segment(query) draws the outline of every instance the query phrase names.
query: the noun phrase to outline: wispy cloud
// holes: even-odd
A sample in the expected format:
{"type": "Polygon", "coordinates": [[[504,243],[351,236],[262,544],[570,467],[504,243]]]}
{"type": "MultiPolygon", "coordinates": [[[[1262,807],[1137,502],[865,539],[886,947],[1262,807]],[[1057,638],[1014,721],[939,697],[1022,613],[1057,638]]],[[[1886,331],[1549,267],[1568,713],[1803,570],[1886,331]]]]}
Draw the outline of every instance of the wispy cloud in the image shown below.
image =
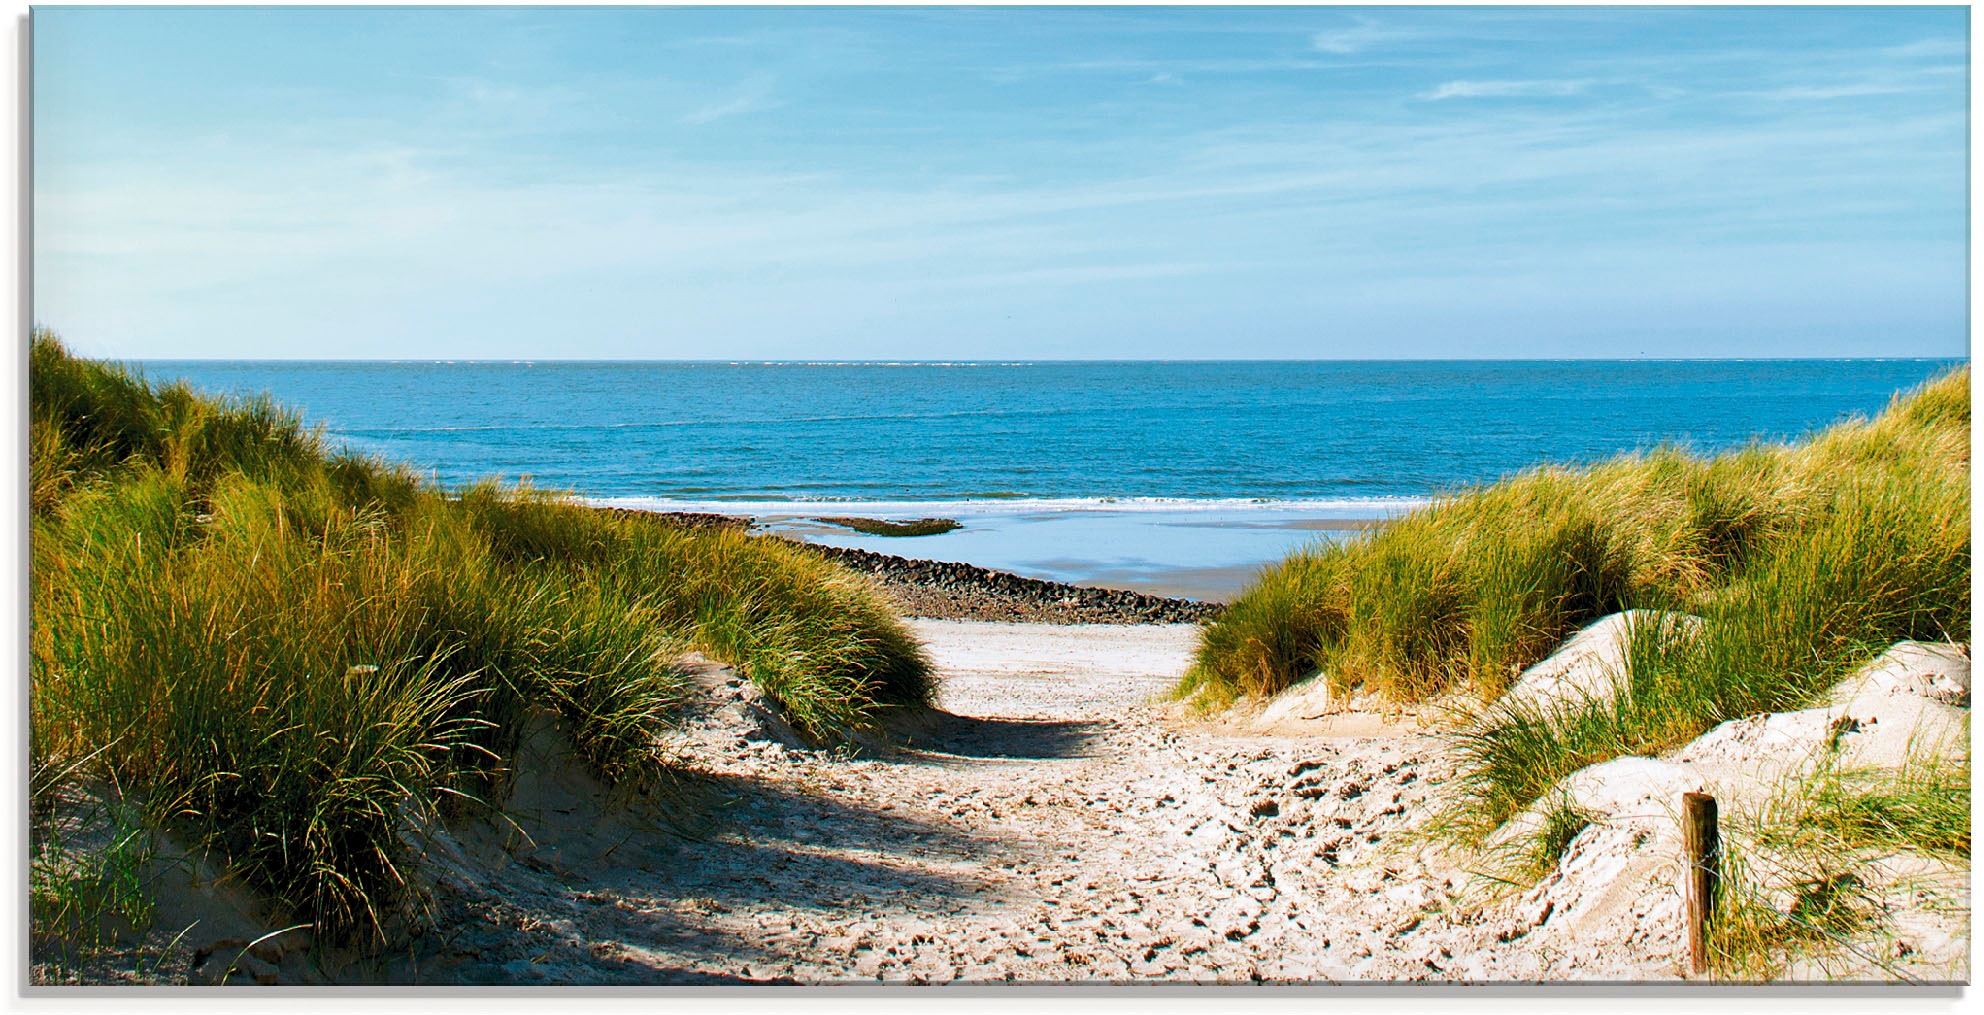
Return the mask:
{"type": "Polygon", "coordinates": [[[1426,334],[1551,333],[1572,344],[1638,316],[1723,337],[1755,323],[1833,334],[1850,317],[1887,334],[1961,318],[1965,131],[1962,44],[1893,28],[1863,36],[1787,15],[1772,23],[1816,37],[1798,46],[1765,33],[1694,30],[1733,14],[1636,13],[1618,18],[1679,27],[1646,37],[1573,15],[1340,14],[1263,13],[1278,35],[1208,34],[1195,16],[1139,14],[1120,31],[1045,33],[1018,14],[885,16],[900,38],[857,18],[828,46],[701,46],[675,61],[642,50],[613,65],[617,44],[573,50],[569,64],[495,69],[470,59],[412,83],[375,73],[304,113],[235,87],[171,109],[224,111],[162,122],[161,103],[110,116],[93,91],[36,118],[35,312],[93,348],[122,355],[256,355],[269,334],[339,355],[541,352],[546,331],[587,335],[570,355],[698,355],[725,342],[760,355],[903,355],[938,334],[992,356],[1091,333],[1085,354],[1153,355],[1207,348],[1206,334],[1234,335],[1218,352],[1307,354],[1314,310],[1409,354],[1444,349],[1426,334]],[[1901,281],[1847,285],[1871,270],[1901,281]],[[1029,84],[990,95],[988,79],[1029,84]]]}
{"type": "Polygon", "coordinates": [[[1908,43],[1881,49],[1881,54],[1888,57],[1905,59],[1931,57],[1967,56],[1969,49],[1967,40],[1959,38],[1944,38],[1938,37],[1918,40],[1908,43]]]}
{"type": "Polygon", "coordinates": [[[945,280],[939,284],[959,288],[1020,288],[1045,285],[1084,285],[1092,283],[1177,278],[1217,271],[1231,271],[1245,266],[1231,263],[1160,262],[1105,265],[1074,265],[1025,269],[966,276],[945,280]]]}
{"type": "Polygon", "coordinates": [[[1918,89],[1892,84],[1859,83],[1847,85],[1811,87],[1790,87],[1761,93],[1759,97],[1768,99],[1796,101],[1800,100],[1817,101],[1856,97],[1901,94],[1918,89]]]}
{"type": "Polygon", "coordinates": [[[1579,94],[1593,83],[1588,80],[1490,80],[1482,81],[1457,80],[1444,83],[1421,97],[1429,102],[1458,98],[1540,97],[1559,97],[1579,94]]]}
{"type": "Polygon", "coordinates": [[[1355,17],[1356,24],[1351,27],[1319,32],[1312,36],[1312,45],[1316,50],[1337,55],[1350,55],[1384,43],[1414,37],[1417,33],[1410,30],[1386,26],[1373,19],[1362,17],[1355,17]]]}
{"type": "Polygon", "coordinates": [[[693,125],[707,124],[728,117],[776,108],[783,104],[773,97],[775,78],[768,74],[760,74],[747,79],[728,99],[696,109],[680,118],[680,122],[693,125]]]}
{"type": "Polygon", "coordinates": [[[1052,71],[1103,72],[1107,73],[1150,70],[1161,72],[1173,71],[1187,73],[1218,74],[1254,74],[1268,72],[1327,69],[1332,65],[1324,61],[1275,58],[1221,59],[1198,59],[1172,58],[1163,60],[1149,59],[1080,60],[1034,68],[1033,72],[1052,71]]]}

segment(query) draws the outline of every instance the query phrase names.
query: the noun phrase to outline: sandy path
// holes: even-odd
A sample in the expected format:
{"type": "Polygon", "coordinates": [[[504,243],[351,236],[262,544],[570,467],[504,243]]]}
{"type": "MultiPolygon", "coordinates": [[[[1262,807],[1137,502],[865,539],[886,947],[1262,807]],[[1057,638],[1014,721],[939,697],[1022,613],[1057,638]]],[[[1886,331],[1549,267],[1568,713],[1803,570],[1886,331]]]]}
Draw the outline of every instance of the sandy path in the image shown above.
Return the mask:
{"type": "MultiPolygon", "coordinates": [[[[291,983],[460,983],[1017,982],[1644,981],[1678,977],[1683,961],[1678,828],[1653,797],[1587,805],[1598,814],[1536,883],[1522,888],[1470,875],[1423,830],[1455,776],[1444,742],[1374,714],[1337,713],[1303,692],[1225,726],[1184,723],[1156,699],[1186,664],[1192,629],[913,621],[941,672],[941,708],[858,752],[805,749],[731,668],[691,658],[698,705],[669,744],[689,807],[666,808],[593,782],[550,720],[538,721],[519,752],[516,781],[499,820],[462,814],[444,826],[409,831],[421,882],[433,885],[426,916],[385,955],[358,956],[291,942],[256,975],[291,983]],[[671,826],[667,814],[697,814],[693,827],[671,826]]],[[[1890,927],[1859,936],[1850,950],[1796,967],[1801,978],[1968,980],[1968,868],[1915,856],[1862,857],[1890,927]]],[[[1838,729],[1822,709],[1737,720],[1702,738],[1741,764],[1762,724],[1838,729]]],[[[239,933],[236,950],[274,925],[242,908],[236,921],[202,922],[207,939],[239,933]]],[[[1620,793],[1667,761],[1623,758],[1583,773],[1618,772],[1620,793]]],[[[1871,711],[1850,736],[1913,737],[1871,711]]],[[[1926,708],[1876,694],[1875,706],[1926,708]]],[[[1739,803],[1739,784],[1716,791],[1739,803]]]]}
{"type": "Polygon", "coordinates": [[[1428,738],[1395,732],[1367,737],[1230,737],[1173,722],[1153,699],[1181,671],[1191,643],[1190,627],[1052,627],[960,621],[917,621],[943,675],[942,714],[900,749],[851,758],[783,744],[734,673],[708,665],[701,679],[728,703],[705,713],[678,748],[703,769],[723,817],[692,842],[589,816],[586,786],[538,787],[518,815],[536,847],[462,846],[473,861],[442,881],[440,926],[387,975],[422,982],[1018,981],[1124,980],[1273,981],[1494,975],[1426,920],[1445,907],[1448,883],[1393,840],[1445,774],[1428,738]]]}

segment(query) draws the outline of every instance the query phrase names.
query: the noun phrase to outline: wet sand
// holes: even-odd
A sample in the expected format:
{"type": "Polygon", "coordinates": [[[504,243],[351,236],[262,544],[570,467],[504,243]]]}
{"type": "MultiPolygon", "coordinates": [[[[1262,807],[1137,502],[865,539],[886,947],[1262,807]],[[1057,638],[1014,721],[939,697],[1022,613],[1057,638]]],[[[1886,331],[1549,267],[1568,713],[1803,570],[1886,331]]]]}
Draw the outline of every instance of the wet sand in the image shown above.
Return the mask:
{"type": "MultiPolygon", "coordinates": [[[[1177,502],[938,502],[808,505],[765,503],[692,505],[736,512],[728,517],[754,531],[820,545],[936,562],[968,564],[1038,580],[1086,588],[1115,589],[1213,603],[1231,601],[1264,568],[1319,542],[1347,539],[1378,526],[1416,501],[1393,505],[1368,502],[1177,502]],[[938,516],[960,522],[961,528],[939,534],[906,537],[865,534],[819,519],[822,514],[897,520],[938,516]]],[[[702,513],[658,512],[666,516],[705,520],[719,516],[702,513]]],[[[984,619],[1051,620],[1034,615],[984,619]]]]}

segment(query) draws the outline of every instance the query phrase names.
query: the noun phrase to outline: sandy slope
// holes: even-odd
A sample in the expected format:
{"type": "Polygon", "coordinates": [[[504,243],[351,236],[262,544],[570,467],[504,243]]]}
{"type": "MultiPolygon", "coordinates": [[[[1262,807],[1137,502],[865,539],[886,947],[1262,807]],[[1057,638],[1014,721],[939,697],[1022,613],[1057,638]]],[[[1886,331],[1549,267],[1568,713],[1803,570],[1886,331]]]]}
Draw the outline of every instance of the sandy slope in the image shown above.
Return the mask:
{"type": "Polygon", "coordinates": [[[660,982],[783,979],[833,981],[1304,980],[1469,974],[1433,937],[1400,947],[1442,902],[1444,881],[1415,876],[1417,861],[1401,856],[1388,869],[1373,866],[1444,775],[1429,738],[1391,730],[1377,737],[1238,737],[1175,726],[1152,699],[1181,671],[1192,642],[1190,627],[1061,627],[931,620],[916,623],[944,674],[943,715],[906,735],[906,746],[851,759],[797,748],[725,667],[705,665],[702,678],[720,700],[676,745],[726,797],[725,820],[696,842],[645,835],[594,821],[582,789],[526,814],[543,790],[526,786],[517,818],[538,844],[495,872],[495,843],[464,844],[463,861],[444,873],[443,918],[416,962],[394,961],[389,976],[431,982],[660,982]]]}
{"type": "MultiPolygon", "coordinates": [[[[1182,671],[1193,641],[1191,627],[1050,626],[963,621],[914,621],[942,673],[941,711],[858,753],[806,750],[729,667],[696,661],[705,703],[668,747],[693,774],[681,788],[714,818],[679,830],[651,806],[604,791],[562,754],[557,729],[545,724],[526,746],[507,820],[430,832],[424,873],[435,882],[432,928],[383,959],[320,953],[281,965],[283,982],[590,983],[1133,981],[1643,980],[1679,977],[1683,942],[1672,847],[1660,815],[1631,813],[1595,823],[1542,883],[1484,906],[1484,886],[1413,829],[1430,817],[1453,771],[1437,739],[1394,717],[1318,714],[1332,707],[1299,688],[1263,722],[1187,723],[1154,698],[1182,671]]],[[[1967,890],[1959,912],[1915,936],[1915,975],[1967,977],[1967,890]]]]}

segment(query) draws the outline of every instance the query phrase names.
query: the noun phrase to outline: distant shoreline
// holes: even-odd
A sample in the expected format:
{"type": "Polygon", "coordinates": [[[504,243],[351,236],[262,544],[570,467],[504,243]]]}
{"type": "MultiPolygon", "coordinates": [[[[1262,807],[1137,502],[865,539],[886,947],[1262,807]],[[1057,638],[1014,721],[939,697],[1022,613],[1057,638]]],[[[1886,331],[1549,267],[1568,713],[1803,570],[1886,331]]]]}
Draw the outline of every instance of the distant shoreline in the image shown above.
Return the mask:
{"type": "Polygon", "coordinates": [[[1045,512],[1071,512],[1117,514],[1164,514],[1299,513],[1324,521],[1366,524],[1437,501],[1439,494],[1317,497],[1165,496],[981,496],[838,499],[783,499],[767,497],[708,499],[657,496],[579,495],[580,501],[591,506],[665,514],[716,515],[765,521],[810,519],[823,515],[872,517],[931,516],[1026,515],[1045,512]]]}
{"type": "MultiPolygon", "coordinates": [[[[811,548],[877,581],[885,595],[905,616],[930,619],[1013,621],[1058,624],[1156,624],[1199,623],[1214,616],[1225,604],[1128,590],[1046,581],[966,563],[929,560],[854,548],[829,546],[767,533],[811,548]]],[[[623,508],[595,508],[616,515],[641,517],[685,528],[751,531],[755,519],[709,512],[660,512],[623,508]]]]}
{"type": "Polygon", "coordinates": [[[859,549],[806,544],[840,563],[866,575],[882,586],[883,594],[908,617],[930,619],[1010,621],[1055,624],[1159,624],[1200,623],[1215,617],[1225,604],[1149,594],[1132,590],[1073,585],[1030,578],[969,564],[915,559],[859,549]]]}
{"type": "MultiPolygon", "coordinates": [[[[742,515],[703,510],[674,511],[608,506],[593,502],[595,510],[655,519],[690,528],[724,528],[799,542],[868,575],[880,584],[886,597],[907,617],[1074,624],[1095,623],[1199,623],[1211,618],[1273,561],[1200,567],[1124,568],[1098,563],[1086,569],[1091,577],[1076,581],[1059,581],[965,561],[915,555],[925,536],[868,538],[861,546],[838,545],[806,538],[814,529],[838,531],[831,521],[806,515],[742,515]],[[877,543],[899,544],[904,552],[875,549],[877,543]]],[[[1383,525],[1388,518],[1306,518],[1263,524],[1214,520],[1200,524],[1215,529],[1271,528],[1330,533],[1359,533],[1383,525]]]]}
{"type": "MultiPolygon", "coordinates": [[[[1122,502],[1086,499],[1030,502],[981,508],[981,502],[885,501],[834,503],[829,516],[811,502],[751,501],[732,508],[719,502],[631,503],[620,499],[580,498],[593,507],[699,519],[729,519],[725,524],[823,547],[865,551],[913,560],[969,565],[1073,588],[1125,590],[1158,597],[1203,602],[1227,602],[1251,585],[1261,569],[1304,549],[1357,536],[1432,501],[1179,501],[1146,498],[1122,502]]],[[[905,565],[890,570],[906,576],[905,565]]],[[[1003,614],[986,619],[1013,619],[1003,614]]]]}

